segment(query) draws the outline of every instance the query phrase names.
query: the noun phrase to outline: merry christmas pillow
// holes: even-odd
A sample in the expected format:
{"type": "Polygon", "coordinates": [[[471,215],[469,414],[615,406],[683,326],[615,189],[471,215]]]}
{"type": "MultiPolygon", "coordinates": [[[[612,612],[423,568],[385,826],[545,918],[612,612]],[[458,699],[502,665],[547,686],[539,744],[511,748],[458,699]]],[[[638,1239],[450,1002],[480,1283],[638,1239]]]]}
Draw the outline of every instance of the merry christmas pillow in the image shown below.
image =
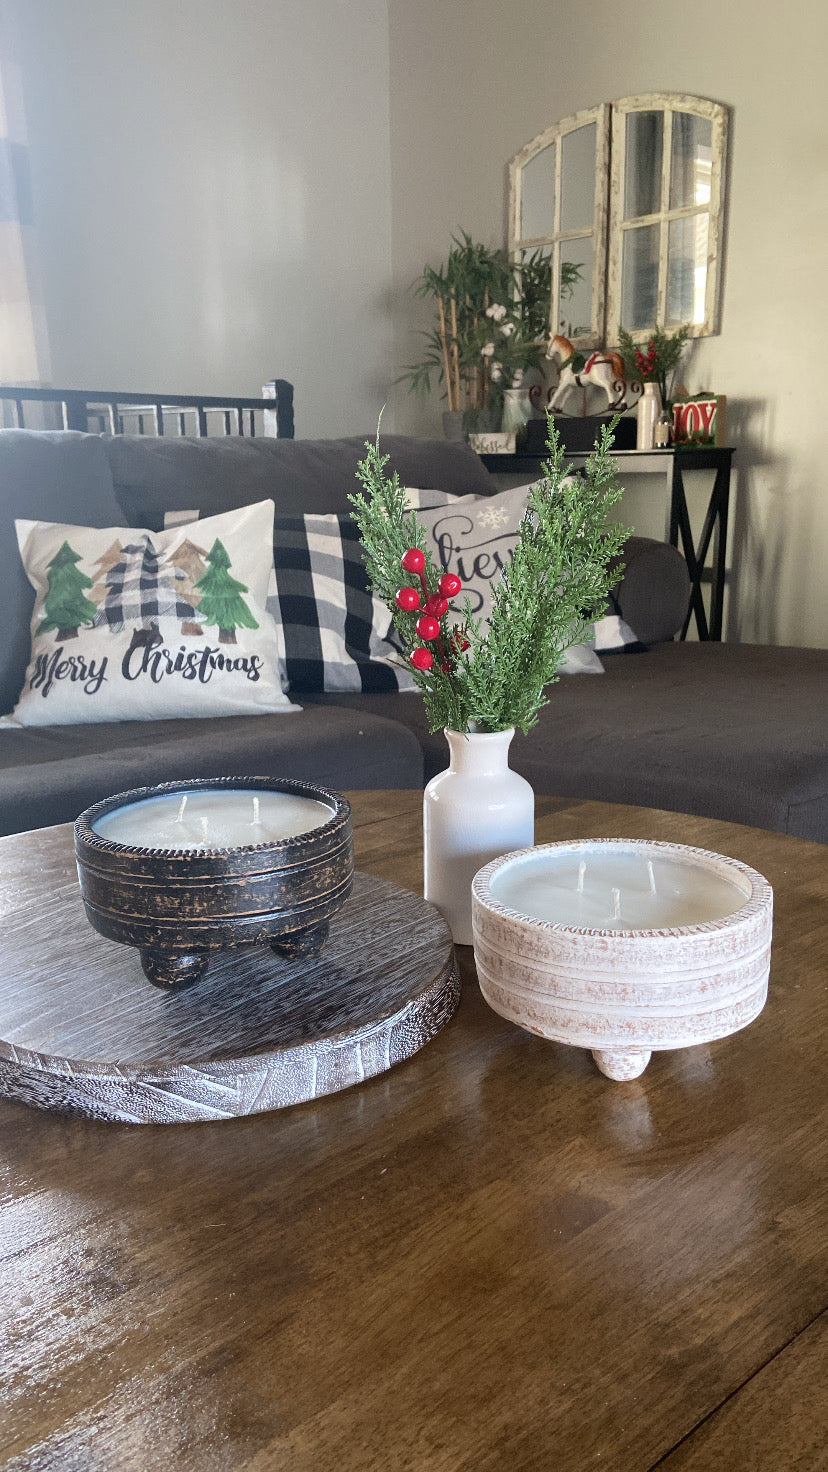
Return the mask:
{"type": "Polygon", "coordinates": [[[31,656],[21,696],[8,723],[33,727],[108,721],[206,717],[296,710],[280,688],[277,631],[265,604],[272,571],[273,501],[264,502],[160,533],[131,528],[98,529],[22,520],[15,523],[24,569],[35,591],[31,656]]]}

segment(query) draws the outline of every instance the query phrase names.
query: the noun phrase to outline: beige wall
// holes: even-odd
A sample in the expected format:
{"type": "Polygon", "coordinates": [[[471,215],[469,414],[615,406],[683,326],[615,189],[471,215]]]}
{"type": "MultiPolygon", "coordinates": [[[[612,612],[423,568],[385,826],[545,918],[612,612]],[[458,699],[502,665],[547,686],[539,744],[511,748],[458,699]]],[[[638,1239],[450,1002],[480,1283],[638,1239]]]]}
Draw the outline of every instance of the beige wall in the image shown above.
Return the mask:
{"type": "Polygon", "coordinates": [[[64,386],[256,395],[265,379],[281,375],[296,383],[297,433],[307,436],[371,430],[386,392],[392,362],[387,300],[390,236],[387,16],[385,0],[147,0],[11,0],[21,37],[35,204],[54,381],[64,386]]]}
{"type": "Polygon", "coordinates": [[[308,436],[371,431],[380,403],[389,399],[388,427],[439,433],[439,400],[423,407],[390,381],[419,352],[415,329],[427,319],[408,289],[426,261],[440,261],[459,226],[494,244],[505,238],[505,160],[550,121],[593,103],[641,91],[678,89],[712,97],[733,107],[732,180],[722,334],[699,345],[685,375],[691,386],[727,391],[739,461],[731,536],[735,571],[728,623],[731,638],[828,645],[828,478],[824,468],[822,367],[828,324],[821,283],[828,238],[828,91],[824,83],[828,11],[814,0],[794,0],[784,9],[769,0],[703,0],[682,9],[647,0],[625,10],[601,0],[580,6],[547,0],[243,0],[6,0],[20,23],[35,198],[55,381],[82,386],[253,393],[273,374],[290,377],[297,386],[297,434],[308,436]]]}
{"type": "MultiPolygon", "coordinates": [[[[690,385],[728,393],[738,470],[731,528],[735,570],[728,622],[730,638],[828,646],[828,483],[824,373],[828,327],[824,281],[828,249],[828,91],[823,80],[828,41],[828,10],[815,0],[780,6],[770,0],[701,0],[684,8],[650,0],[625,8],[599,0],[583,6],[554,0],[389,0],[395,358],[402,365],[419,355],[414,327],[426,318],[405,288],[427,261],[440,261],[457,226],[495,244],[504,233],[504,165],[509,156],[550,122],[603,100],[649,91],[674,90],[707,96],[733,107],[730,208],[721,335],[700,343],[684,374],[690,385]]],[[[397,428],[437,429],[440,405],[436,399],[424,408],[398,388],[395,398],[397,428]]]]}

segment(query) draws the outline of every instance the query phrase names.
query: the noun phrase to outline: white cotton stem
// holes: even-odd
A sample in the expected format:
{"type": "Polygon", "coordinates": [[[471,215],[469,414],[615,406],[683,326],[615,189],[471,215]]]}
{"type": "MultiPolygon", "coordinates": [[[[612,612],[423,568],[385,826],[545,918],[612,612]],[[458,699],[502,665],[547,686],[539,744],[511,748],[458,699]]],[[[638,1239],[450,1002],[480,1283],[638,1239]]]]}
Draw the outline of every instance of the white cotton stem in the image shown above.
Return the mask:
{"type": "Polygon", "coordinates": [[[651,860],[647,860],[647,868],[651,893],[655,896],[657,894],[657,890],[654,875],[653,864],[651,860]]]}
{"type": "Polygon", "coordinates": [[[577,893],[583,893],[584,889],[584,881],[586,870],[586,861],[580,861],[578,872],[577,893]]]}
{"type": "Polygon", "coordinates": [[[202,833],[201,842],[203,846],[206,846],[208,842],[208,836],[207,832],[208,824],[208,819],[205,817],[201,817],[201,827],[202,833]]]}
{"type": "Polygon", "coordinates": [[[260,810],[260,800],[258,796],[253,796],[253,825],[261,825],[260,810]]]}
{"type": "Polygon", "coordinates": [[[183,821],[184,814],[187,802],[187,795],[185,794],[182,798],[175,821],[179,823],[183,821]]]}
{"type": "Polygon", "coordinates": [[[613,919],[616,920],[620,917],[620,889],[613,887],[612,892],[614,905],[613,914],[613,919]]]}

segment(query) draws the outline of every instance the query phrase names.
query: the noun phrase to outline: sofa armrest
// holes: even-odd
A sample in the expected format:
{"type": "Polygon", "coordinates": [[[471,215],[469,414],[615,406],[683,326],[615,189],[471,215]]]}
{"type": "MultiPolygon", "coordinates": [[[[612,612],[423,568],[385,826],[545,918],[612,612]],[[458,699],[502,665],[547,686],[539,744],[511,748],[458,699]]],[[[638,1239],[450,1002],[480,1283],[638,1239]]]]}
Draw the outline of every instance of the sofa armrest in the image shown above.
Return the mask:
{"type": "Polygon", "coordinates": [[[684,558],[678,550],[669,544],[631,535],[621,555],[625,568],[622,578],[614,590],[621,615],[644,644],[653,644],[671,640],[682,629],[689,605],[691,586],[689,572],[684,558]]]}

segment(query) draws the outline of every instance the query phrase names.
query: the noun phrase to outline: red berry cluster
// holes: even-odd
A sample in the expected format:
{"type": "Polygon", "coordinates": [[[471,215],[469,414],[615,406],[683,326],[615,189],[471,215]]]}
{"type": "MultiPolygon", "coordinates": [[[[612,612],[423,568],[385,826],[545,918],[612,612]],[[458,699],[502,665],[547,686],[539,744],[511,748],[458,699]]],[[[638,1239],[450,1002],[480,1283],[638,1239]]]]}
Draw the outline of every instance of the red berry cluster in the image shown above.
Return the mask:
{"type": "Polygon", "coordinates": [[[434,653],[425,646],[428,642],[436,642],[442,671],[448,673],[452,668],[450,654],[468,649],[469,643],[457,629],[447,635],[448,653],[444,644],[441,624],[449,610],[449,601],[460,592],[462,585],[460,578],[447,572],[440,577],[437,593],[429,595],[425,574],[425,556],[421,549],[415,547],[407,550],[400,559],[403,570],[418,577],[421,585],[421,591],[412,586],[402,586],[395,595],[398,608],[407,612],[423,611],[416,624],[417,635],[425,643],[414,648],[409,657],[411,664],[420,671],[428,671],[434,663],[434,653]]]}
{"type": "Polygon", "coordinates": [[[640,349],[636,349],[635,358],[637,366],[643,378],[646,379],[655,376],[657,371],[657,355],[655,342],[650,339],[646,356],[640,349]]]}

